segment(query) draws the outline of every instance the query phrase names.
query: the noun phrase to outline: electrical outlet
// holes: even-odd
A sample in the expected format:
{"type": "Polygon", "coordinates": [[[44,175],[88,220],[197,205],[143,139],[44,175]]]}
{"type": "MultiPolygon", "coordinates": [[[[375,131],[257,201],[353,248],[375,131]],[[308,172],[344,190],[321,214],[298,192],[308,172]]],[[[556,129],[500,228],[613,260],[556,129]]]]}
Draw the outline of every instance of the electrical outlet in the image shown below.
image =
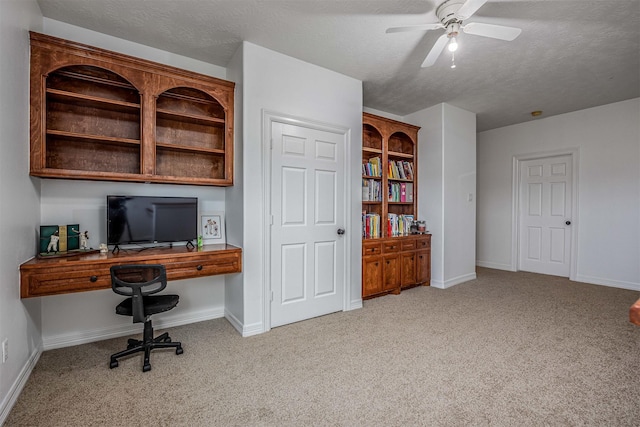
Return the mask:
{"type": "Polygon", "coordinates": [[[5,338],[2,342],[2,363],[4,363],[7,361],[8,357],[8,338],[5,338]]]}

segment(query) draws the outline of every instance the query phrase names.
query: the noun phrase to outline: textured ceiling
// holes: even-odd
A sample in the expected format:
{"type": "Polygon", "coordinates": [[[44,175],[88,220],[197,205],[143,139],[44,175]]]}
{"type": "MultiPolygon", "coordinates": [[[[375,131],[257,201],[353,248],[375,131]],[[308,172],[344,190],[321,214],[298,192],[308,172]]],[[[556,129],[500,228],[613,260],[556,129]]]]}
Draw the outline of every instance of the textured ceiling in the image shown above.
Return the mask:
{"type": "Polygon", "coordinates": [[[640,0],[489,0],[469,21],[522,27],[522,34],[511,42],[464,34],[460,35],[455,70],[449,67],[450,57],[444,52],[433,67],[422,69],[420,65],[441,31],[385,34],[385,28],[436,22],[435,10],[441,0],[68,0],[38,0],[42,13],[46,17],[225,67],[240,44],[244,40],[335,71],[363,81],[364,106],[402,116],[444,102],[477,113],[478,132],[530,120],[530,111],[544,110],[544,117],[632,98],[640,97],[640,0]]]}

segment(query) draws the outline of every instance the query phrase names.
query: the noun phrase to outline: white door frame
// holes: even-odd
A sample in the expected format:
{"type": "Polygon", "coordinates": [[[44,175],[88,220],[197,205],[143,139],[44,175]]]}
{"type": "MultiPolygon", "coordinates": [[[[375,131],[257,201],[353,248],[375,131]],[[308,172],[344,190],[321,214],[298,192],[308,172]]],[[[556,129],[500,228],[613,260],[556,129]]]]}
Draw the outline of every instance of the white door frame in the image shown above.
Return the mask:
{"type": "Polygon", "coordinates": [[[522,162],[530,160],[562,156],[570,156],[572,164],[572,227],[570,265],[570,272],[569,279],[574,281],[577,274],[578,223],[579,212],[578,209],[578,183],[579,147],[516,155],[513,156],[512,190],[512,238],[511,271],[520,271],[520,256],[519,252],[520,238],[519,232],[520,228],[520,172],[522,162]]]}
{"type": "Polygon", "coordinates": [[[263,110],[262,118],[263,128],[262,145],[263,171],[262,176],[263,186],[262,215],[264,235],[263,244],[263,318],[264,332],[270,331],[271,327],[271,217],[270,209],[271,203],[272,140],[271,139],[273,123],[275,122],[343,135],[344,145],[344,168],[345,172],[344,187],[344,214],[346,219],[344,225],[347,230],[345,237],[345,267],[343,281],[343,311],[348,310],[351,297],[351,265],[349,261],[351,256],[351,235],[357,230],[350,230],[351,218],[351,200],[352,196],[350,183],[351,175],[351,143],[350,132],[348,128],[304,118],[263,110]]]}

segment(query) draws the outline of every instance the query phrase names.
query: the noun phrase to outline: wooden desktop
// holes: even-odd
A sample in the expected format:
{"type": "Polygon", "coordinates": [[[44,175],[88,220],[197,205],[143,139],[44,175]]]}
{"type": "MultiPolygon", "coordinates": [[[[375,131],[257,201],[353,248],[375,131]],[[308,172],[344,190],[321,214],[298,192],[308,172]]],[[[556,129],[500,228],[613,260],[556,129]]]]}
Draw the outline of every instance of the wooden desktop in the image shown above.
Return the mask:
{"type": "Polygon", "coordinates": [[[166,268],[168,280],[184,279],[239,272],[242,268],[242,249],[231,245],[223,244],[214,244],[197,248],[182,246],[142,249],[129,249],[103,254],[94,252],[70,257],[50,258],[34,258],[20,265],[20,284],[21,298],[25,298],[107,289],[111,287],[110,266],[121,264],[163,264],[166,268]]]}

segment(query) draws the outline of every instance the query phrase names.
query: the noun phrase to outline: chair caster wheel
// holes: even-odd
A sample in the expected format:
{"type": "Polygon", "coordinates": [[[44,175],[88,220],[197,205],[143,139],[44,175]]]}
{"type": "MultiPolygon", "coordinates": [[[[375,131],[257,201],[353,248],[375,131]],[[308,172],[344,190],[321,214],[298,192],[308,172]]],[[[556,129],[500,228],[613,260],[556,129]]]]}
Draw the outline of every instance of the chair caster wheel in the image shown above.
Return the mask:
{"type": "Polygon", "coordinates": [[[181,347],[177,347],[175,352],[177,356],[178,355],[183,354],[183,348],[181,347]]]}
{"type": "Polygon", "coordinates": [[[111,369],[115,368],[119,366],[119,364],[117,360],[112,360],[110,363],[110,369],[111,369]]]}
{"type": "Polygon", "coordinates": [[[147,372],[151,370],[151,365],[149,364],[145,365],[143,365],[143,372],[147,372]]]}

